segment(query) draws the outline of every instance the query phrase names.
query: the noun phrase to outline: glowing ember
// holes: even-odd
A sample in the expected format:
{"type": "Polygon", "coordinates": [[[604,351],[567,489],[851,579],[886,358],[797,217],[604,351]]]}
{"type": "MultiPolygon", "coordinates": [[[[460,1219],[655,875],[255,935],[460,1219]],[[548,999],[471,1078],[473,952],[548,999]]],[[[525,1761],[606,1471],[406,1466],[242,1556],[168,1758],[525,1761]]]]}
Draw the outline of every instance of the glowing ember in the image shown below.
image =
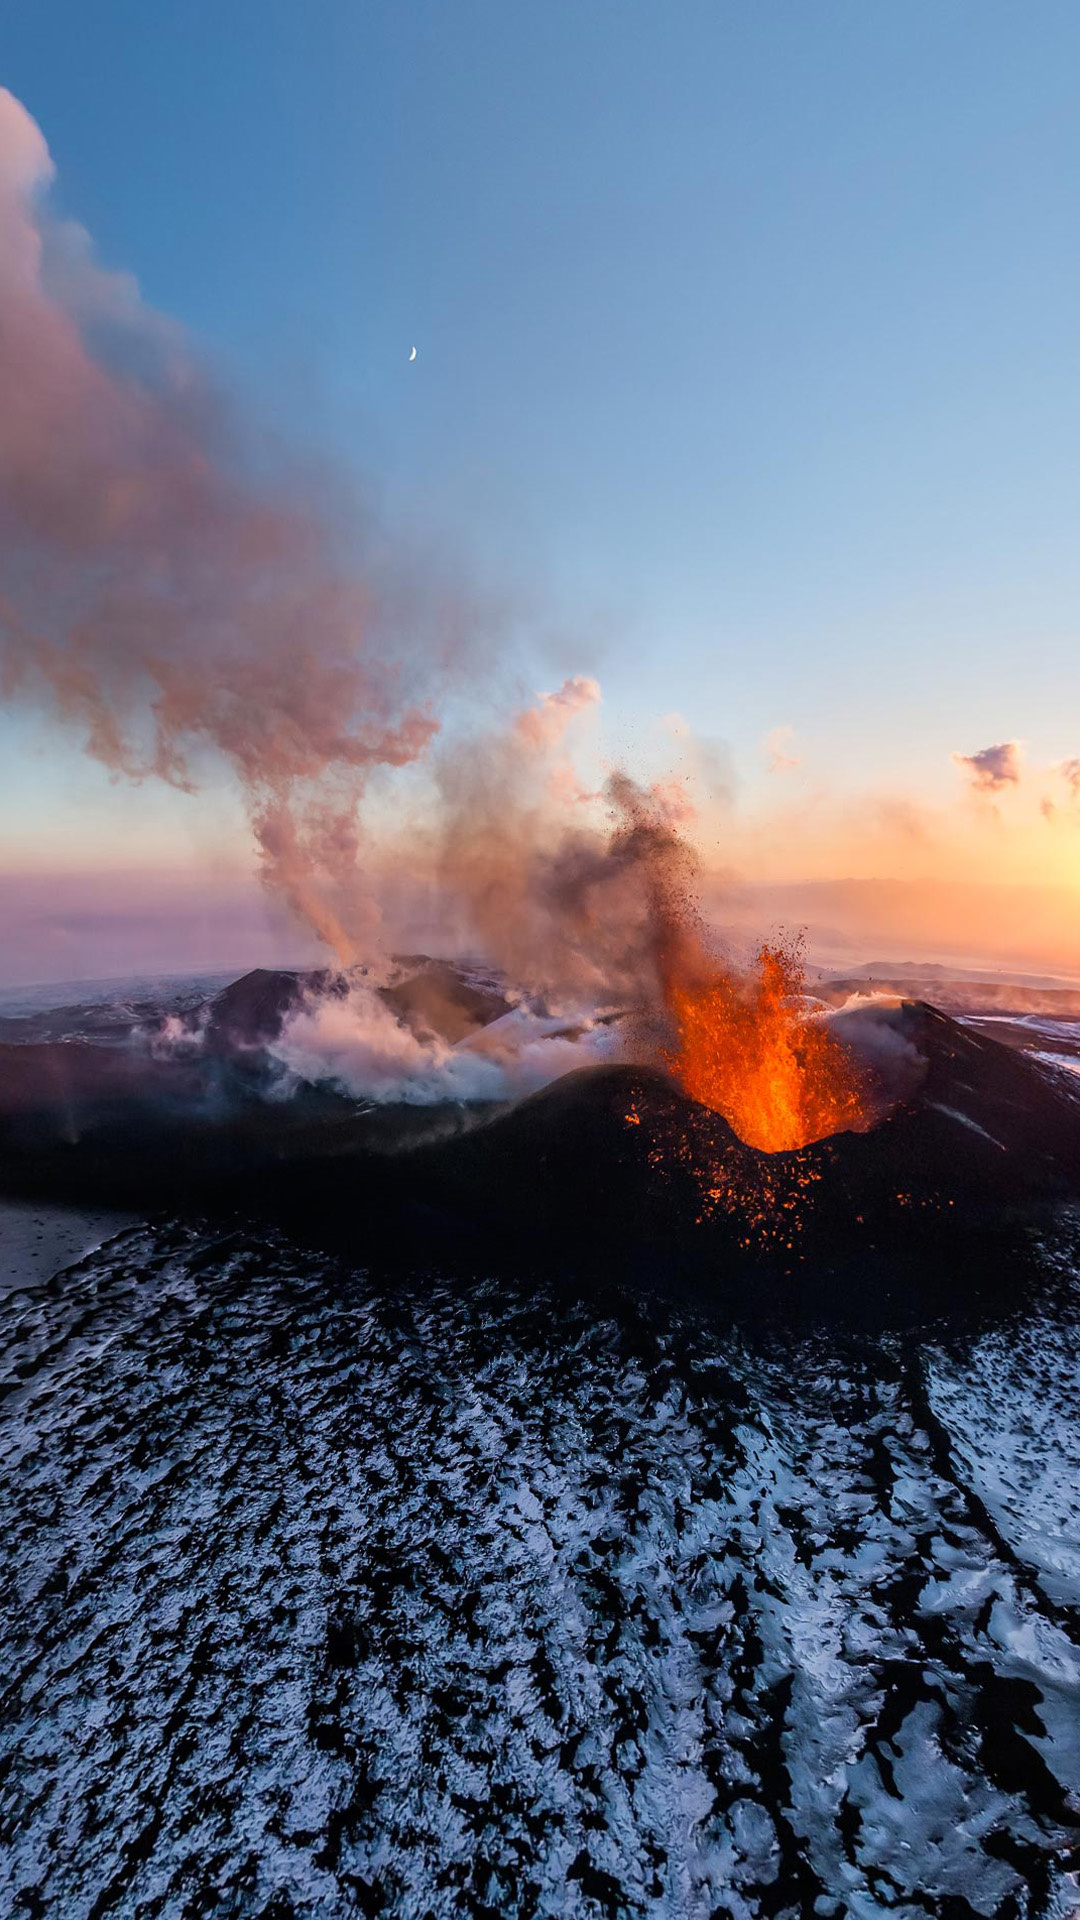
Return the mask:
{"type": "Polygon", "coordinates": [[[792,1151],[839,1131],[866,1128],[872,1117],[858,1071],[848,1053],[803,1003],[804,971],[799,948],[763,944],[752,971],[743,977],[718,967],[701,979],[668,978],[664,995],[678,1037],[664,1057],[675,1078],[690,1097],[724,1116],[744,1143],[769,1153],[792,1151]]]}

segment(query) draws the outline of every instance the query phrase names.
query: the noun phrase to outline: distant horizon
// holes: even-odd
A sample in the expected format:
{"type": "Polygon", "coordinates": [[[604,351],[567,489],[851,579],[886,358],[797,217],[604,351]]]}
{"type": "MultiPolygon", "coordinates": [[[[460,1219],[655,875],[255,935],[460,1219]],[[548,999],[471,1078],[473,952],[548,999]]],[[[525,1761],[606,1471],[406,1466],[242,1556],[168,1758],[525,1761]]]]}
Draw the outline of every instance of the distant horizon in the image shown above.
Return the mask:
{"type": "MultiPolygon", "coordinates": [[[[904,948],[902,930],[906,921],[917,924],[916,916],[905,912],[905,890],[924,898],[917,882],[878,880],[808,880],[781,887],[742,887],[742,912],[735,916],[722,912],[723,896],[713,895],[716,910],[706,917],[725,950],[746,955],[765,937],[805,935],[808,970],[841,976],[876,968],[925,972],[935,969],[950,977],[979,977],[1017,985],[1080,986],[1080,966],[1069,966],[1067,956],[1002,945],[997,953],[959,939],[951,943],[916,937],[904,948]],[[825,910],[845,891],[853,898],[872,896],[893,910],[882,929],[880,916],[858,934],[825,924],[825,910]],[[805,918],[794,910],[800,900],[809,909],[805,918]],[[809,910],[819,901],[816,930],[809,910]]],[[[0,955],[0,997],[54,987],[123,984],[141,979],[182,980],[199,975],[238,974],[261,968],[303,971],[335,964],[332,956],[269,914],[265,896],[253,881],[246,890],[247,940],[236,948],[194,949],[180,961],[161,944],[171,938],[183,941],[185,922],[155,906],[147,918],[154,934],[154,957],[135,958],[133,936],[131,960],[120,960],[125,918],[115,905],[105,909],[101,934],[115,963],[80,974],[31,970],[15,976],[9,956],[18,951],[19,924],[12,914],[8,881],[0,875],[0,910],[7,910],[8,935],[0,955]]],[[[437,928],[415,925],[388,932],[390,954],[425,952],[434,957],[488,964],[482,952],[438,945],[437,928]]],[[[1057,904],[1055,895],[1035,886],[1008,889],[1012,902],[1057,904]]],[[[82,941],[81,951],[94,951],[95,942],[77,913],[70,938],[82,941]]],[[[235,891],[226,888],[224,911],[234,924],[237,917],[235,891]]],[[[27,930],[28,942],[41,944],[41,923],[33,921],[27,930]]],[[[207,902],[189,911],[191,925],[203,922],[207,902]]],[[[985,887],[970,882],[968,892],[984,905],[985,887]]],[[[170,886],[174,916],[177,912],[175,893],[170,886]]],[[[34,891],[47,882],[38,875],[34,891]]]]}

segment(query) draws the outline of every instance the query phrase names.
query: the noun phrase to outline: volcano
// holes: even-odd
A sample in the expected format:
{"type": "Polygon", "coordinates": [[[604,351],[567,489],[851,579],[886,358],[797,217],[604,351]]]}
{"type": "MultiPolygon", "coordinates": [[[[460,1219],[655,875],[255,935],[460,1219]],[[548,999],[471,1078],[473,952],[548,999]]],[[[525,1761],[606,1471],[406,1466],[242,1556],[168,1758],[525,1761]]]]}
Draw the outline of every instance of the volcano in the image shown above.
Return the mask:
{"type": "MultiPolygon", "coordinates": [[[[955,1244],[957,1236],[1009,1229],[1080,1195],[1080,1082],[918,1001],[872,1009],[872,1034],[906,1062],[904,1091],[871,1127],[834,1133],[790,1152],[767,1153],[746,1144],[722,1115],[692,1099],[659,1066],[618,1064],[580,1068],[518,1102],[361,1102],[331,1084],[282,1086],[271,1052],[285,1020],[305,993],[342,990],[322,976],[257,972],[231,984],[190,1020],[187,1042],[161,1053],[136,1031],[126,1047],[77,1039],[4,1045],[0,1062],[0,1180],[6,1190],[173,1208],[238,1210],[277,1217],[298,1233],[363,1255],[390,1248],[441,1258],[457,1244],[475,1257],[588,1249],[640,1266],[655,1257],[736,1273],[748,1268],[804,1269],[955,1244]]],[[[500,987],[420,956],[386,990],[397,1019],[428,1033],[441,1022],[449,1045],[500,1020],[510,1004],[500,987]]]]}
{"type": "Polygon", "coordinates": [[[690,1099],[661,1070],[619,1064],[579,1070],[508,1109],[474,1117],[472,1125],[388,1156],[374,1172],[363,1154],[350,1154],[348,1177],[337,1155],[306,1154],[282,1170],[275,1201],[295,1230],[311,1223],[356,1254],[371,1229],[376,1192],[382,1212],[442,1240],[465,1234],[479,1257],[497,1248],[558,1259],[574,1248],[646,1275],[671,1268],[716,1276],[768,1272],[812,1276],[894,1260],[912,1276],[924,1261],[988,1238],[1001,1252],[1009,1235],[1080,1194],[1080,1105],[1074,1079],[976,1034],[925,1003],[903,1003],[890,1012],[890,1031],[918,1052],[919,1082],[875,1127],[833,1135],[791,1153],[767,1154],[745,1145],[724,1118],[690,1099]]]}

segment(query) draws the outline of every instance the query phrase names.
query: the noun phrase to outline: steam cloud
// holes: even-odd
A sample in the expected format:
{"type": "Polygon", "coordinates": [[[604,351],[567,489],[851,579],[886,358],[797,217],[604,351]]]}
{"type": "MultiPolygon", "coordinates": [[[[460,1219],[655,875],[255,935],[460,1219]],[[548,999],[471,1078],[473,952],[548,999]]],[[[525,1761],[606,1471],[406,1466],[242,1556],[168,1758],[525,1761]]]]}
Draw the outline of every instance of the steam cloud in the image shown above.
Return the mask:
{"type": "Polygon", "coordinates": [[[526,750],[541,751],[558,746],[570,722],[575,716],[600,700],[601,690],[596,680],[588,677],[576,676],[566,680],[556,692],[540,694],[537,704],[519,714],[515,723],[515,733],[518,741],[526,750]]]}
{"type": "Polygon", "coordinates": [[[48,220],[41,203],[55,171],[36,123],[10,93],[0,89],[0,557],[6,586],[0,604],[0,692],[37,701],[83,730],[89,752],[117,774],[193,788],[207,748],[231,766],[246,797],[264,875],[345,962],[371,949],[377,917],[359,870],[357,806],[371,768],[409,763],[425,750],[438,726],[427,701],[446,659],[443,635],[424,633],[390,645],[373,588],[341,561],[331,526],[287,491],[255,476],[238,428],[193,364],[177,331],[144,306],[132,281],[99,268],[83,230],[48,220]]]}
{"type": "Polygon", "coordinates": [[[442,1101],[502,1101],[522,1097],[577,1067],[600,1064],[615,1054],[618,1035],[611,1026],[590,1020],[571,1026],[522,1006],[455,1045],[432,1031],[419,1031],[395,1017],[365,980],[356,978],[345,996],[314,996],[289,1017],[272,1053],[288,1074],[302,1081],[328,1080],[354,1096],[376,1103],[431,1104],[442,1101]]]}

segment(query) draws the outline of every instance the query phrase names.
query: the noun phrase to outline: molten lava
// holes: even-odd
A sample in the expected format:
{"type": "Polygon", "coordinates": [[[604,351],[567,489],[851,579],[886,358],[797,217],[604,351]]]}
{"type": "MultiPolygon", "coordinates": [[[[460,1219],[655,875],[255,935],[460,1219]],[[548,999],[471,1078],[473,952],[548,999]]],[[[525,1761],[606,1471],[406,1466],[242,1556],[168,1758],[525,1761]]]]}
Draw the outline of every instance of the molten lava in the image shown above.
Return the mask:
{"type": "Polygon", "coordinates": [[[872,1120],[867,1092],[852,1057],[803,1003],[804,973],[799,948],[763,944],[753,969],[743,977],[718,966],[693,979],[670,976],[663,985],[677,1040],[664,1054],[669,1068],[688,1096],[723,1115],[744,1143],[768,1153],[792,1151],[841,1130],[863,1130],[872,1120]]]}

